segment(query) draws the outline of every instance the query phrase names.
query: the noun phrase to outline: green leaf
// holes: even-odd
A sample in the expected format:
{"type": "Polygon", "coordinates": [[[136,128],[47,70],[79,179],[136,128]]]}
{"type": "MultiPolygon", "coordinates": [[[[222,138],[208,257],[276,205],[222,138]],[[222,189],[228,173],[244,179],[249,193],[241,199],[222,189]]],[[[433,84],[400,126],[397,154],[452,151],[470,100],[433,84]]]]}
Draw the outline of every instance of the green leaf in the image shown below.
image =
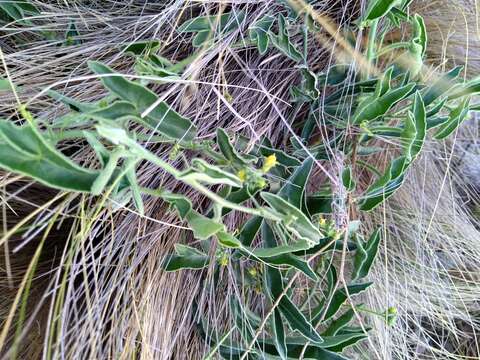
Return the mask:
{"type": "Polygon", "coordinates": [[[326,348],[329,350],[335,352],[342,352],[345,348],[353,345],[367,338],[368,336],[364,333],[363,332],[359,333],[343,334],[335,336],[331,339],[332,343],[336,343],[333,345],[326,348]]]}
{"type": "Polygon", "coordinates": [[[162,263],[162,268],[166,271],[170,271],[168,272],[187,269],[191,269],[195,270],[202,269],[208,266],[210,261],[208,256],[204,255],[191,255],[187,256],[179,255],[168,255],[162,263]]]}
{"type": "Polygon", "coordinates": [[[435,82],[431,86],[426,88],[422,95],[425,107],[429,105],[444,94],[448,92],[452,87],[456,85],[455,79],[456,80],[463,69],[463,66],[458,66],[442,76],[435,82]]]}
{"type": "Polygon", "coordinates": [[[14,85],[7,79],[3,79],[5,78],[0,77],[0,92],[10,92],[14,87],[14,85]]]}
{"type": "Polygon", "coordinates": [[[197,48],[205,45],[206,43],[211,42],[212,39],[213,41],[213,32],[209,30],[205,30],[203,31],[199,31],[195,36],[192,41],[192,46],[197,48]]]}
{"type": "Polygon", "coordinates": [[[293,330],[298,330],[301,334],[314,343],[322,344],[323,340],[321,336],[320,336],[312,325],[305,317],[302,313],[292,302],[287,296],[283,296],[278,306],[282,314],[286,319],[293,330]]]}
{"type": "Polygon", "coordinates": [[[164,200],[175,206],[179,214],[180,218],[185,219],[192,230],[195,238],[200,240],[204,240],[224,230],[224,225],[206,217],[193,210],[190,200],[182,195],[169,193],[165,193],[161,195],[164,200]]]}
{"type": "Polygon", "coordinates": [[[301,240],[305,241],[313,246],[317,244],[322,236],[320,232],[299,209],[275,194],[265,192],[261,192],[261,196],[273,210],[282,215],[285,219],[281,222],[285,227],[289,231],[301,240]]]}
{"type": "Polygon", "coordinates": [[[427,34],[425,25],[423,17],[417,14],[415,14],[413,20],[414,33],[414,37],[412,41],[417,45],[418,45],[421,50],[421,56],[422,58],[425,54],[427,46],[427,34]]]}
{"type": "Polygon", "coordinates": [[[135,160],[132,161],[127,163],[126,168],[131,167],[127,170],[126,175],[127,180],[129,183],[132,194],[133,200],[136,208],[140,215],[143,216],[144,214],[144,206],[140,191],[139,185],[138,184],[137,177],[135,169],[135,165],[130,165],[131,162],[135,163],[137,161],[135,160]]]}
{"type": "Polygon", "coordinates": [[[373,0],[369,2],[369,5],[365,15],[362,21],[363,25],[373,20],[378,19],[386,15],[394,6],[398,5],[399,1],[397,0],[373,0]]]}
{"type": "Polygon", "coordinates": [[[231,248],[238,248],[242,246],[241,242],[232,235],[229,233],[225,231],[220,231],[216,233],[216,235],[220,243],[221,244],[226,247],[231,248]]]}
{"type": "Polygon", "coordinates": [[[354,190],[356,186],[356,184],[353,178],[352,177],[352,170],[350,166],[349,166],[345,168],[342,173],[342,181],[343,185],[348,192],[350,192],[354,190]]]}
{"type": "Polygon", "coordinates": [[[449,100],[453,100],[457,99],[461,97],[474,95],[480,93],[480,79],[476,78],[462,85],[463,86],[458,86],[459,89],[457,91],[450,95],[448,97],[449,100]]]}
{"type": "Polygon", "coordinates": [[[355,315],[354,309],[350,309],[347,311],[339,317],[331,322],[325,331],[321,334],[324,338],[328,336],[333,336],[335,335],[346,326],[351,322],[355,315]]]}
{"type": "Polygon", "coordinates": [[[284,185],[277,194],[284,199],[297,208],[301,208],[303,204],[303,199],[305,191],[305,187],[311,172],[313,164],[313,160],[310,156],[300,166],[296,168],[292,175],[288,178],[284,185]]]}
{"type": "Polygon", "coordinates": [[[17,126],[10,122],[2,120],[0,124],[0,166],[9,171],[31,177],[36,180],[52,188],[82,192],[90,192],[92,185],[99,175],[99,171],[94,171],[88,170],[79,166],[49,144],[33,124],[29,123],[22,126],[17,126]]]}
{"type": "Polygon", "coordinates": [[[469,108],[470,96],[463,101],[454,109],[450,112],[448,121],[441,125],[440,126],[434,136],[435,139],[439,140],[444,139],[458,128],[462,122],[466,119],[469,112],[469,108]]]}
{"type": "Polygon", "coordinates": [[[25,15],[23,10],[21,6],[14,1],[2,1],[0,4],[0,10],[3,10],[6,14],[8,16],[12,19],[16,21],[20,21],[24,19],[25,15]]]}
{"type": "Polygon", "coordinates": [[[283,360],[287,359],[287,348],[284,329],[280,311],[275,307],[273,316],[271,317],[274,339],[275,346],[280,357],[283,360]]]}
{"type": "MultiPolygon", "coordinates": [[[[124,51],[127,53],[131,53],[135,55],[140,55],[145,54],[148,52],[153,51],[160,47],[161,43],[157,40],[147,40],[145,41],[140,41],[132,43],[124,47],[124,51]]],[[[170,63],[169,66],[173,65],[174,64],[170,63]]]]}
{"type": "Polygon", "coordinates": [[[224,130],[218,127],[217,132],[217,143],[221,152],[225,158],[233,164],[239,166],[243,166],[247,165],[249,161],[247,160],[238,153],[230,142],[228,136],[224,130]]]}
{"type": "Polygon", "coordinates": [[[239,235],[239,239],[243,246],[247,246],[247,247],[251,245],[259,230],[263,220],[263,218],[259,216],[253,216],[247,221],[246,221],[241,230],[239,235]]]}
{"type": "MultiPolygon", "coordinates": [[[[127,80],[120,74],[115,73],[112,69],[98,62],[89,62],[89,68],[97,74],[102,75],[102,81],[103,85],[120,98],[129,102],[136,107],[137,111],[142,113],[158,100],[157,95],[147,88],[137,83],[127,80]]],[[[183,117],[173,110],[164,102],[160,102],[144,119],[148,126],[173,139],[185,141],[192,141],[195,136],[196,129],[189,119],[183,117]]]]}
{"type": "Polygon", "coordinates": [[[242,184],[241,180],[235,175],[232,174],[225,171],[219,167],[207,163],[201,159],[197,158],[192,160],[192,167],[182,172],[182,174],[177,178],[180,180],[187,181],[196,181],[202,183],[213,185],[221,184],[241,188],[242,184]]]}
{"type": "Polygon", "coordinates": [[[404,178],[404,173],[408,166],[407,158],[404,156],[394,159],[390,166],[382,177],[369,187],[360,202],[360,210],[365,211],[369,211],[380,205],[383,201],[389,197],[402,185],[404,178]]]}
{"type": "MultiPolygon", "coordinates": [[[[329,319],[335,315],[347,299],[348,298],[347,294],[343,288],[341,288],[336,290],[331,299],[323,320],[325,321],[329,319]]],[[[366,290],[366,289],[373,284],[370,281],[369,283],[357,284],[347,286],[348,292],[350,296],[358,294],[366,290]]]]}
{"type": "Polygon", "coordinates": [[[174,244],[176,254],[183,256],[190,256],[194,255],[199,256],[206,256],[206,254],[195,248],[190,246],[178,243],[174,244]]]}
{"type": "Polygon", "coordinates": [[[426,112],[422,97],[418,91],[415,96],[413,107],[413,113],[415,132],[415,136],[412,144],[410,150],[410,155],[412,159],[416,157],[420,152],[423,146],[426,135],[427,124],[426,123],[426,112]]]}
{"type": "MultiPolygon", "coordinates": [[[[278,308],[293,330],[298,330],[303,336],[316,343],[321,343],[322,339],[318,334],[315,329],[307,320],[301,312],[290,300],[287,295],[284,295],[279,302],[278,308]]],[[[266,272],[266,285],[271,296],[272,302],[276,302],[283,292],[283,287],[282,276],[280,271],[271,267],[267,267],[266,272]]],[[[268,248],[276,247],[276,241],[269,225],[264,220],[262,228],[262,238],[267,249],[268,248]]]]}
{"type": "Polygon", "coordinates": [[[322,301],[320,301],[318,305],[312,310],[311,315],[312,319],[312,323],[315,327],[322,322],[326,310],[325,306],[330,298],[333,296],[333,293],[337,284],[338,280],[337,272],[335,266],[326,262],[328,265],[328,269],[326,274],[327,282],[327,286],[324,292],[324,297],[322,301]]]}
{"type": "Polygon", "coordinates": [[[294,61],[299,62],[303,61],[303,55],[295,46],[290,40],[289,34],[286,25],[287,25],[285,17],[281,13],[278,17],[278,30],[279,30],[278,34],[274,34],[269,32],[270,39],[273,45],[283,53],[294,61]]]}
{"type": "Polygon", "coordinates": [[[262,55],[266,53],[269,45],[269,37],[268,33],[275,19],[275,18],[269,15],[263,17],[249,28],[249,37],[256,45],[260,54],[262,55]]]}
{"type": "Polygon", "coordinates": [[[283,151],[278,149],[275,149],[270,146],[267,146],[263,144],[258,146],[258,150],[261,155],[265,157],[269,156],[270,155],[275,154],[277,162],[282,165],[286,167],[296,167],[300,165],[301,163],[298,159],[294,157],[289,155],[283,151]]]}
{"type": "Polygon", "coordinates": [[[93,111],[96,109],[95,105],[91,104],[86,104],[75,100],[61,94],[53,90],[48,90],[47,95],[54,99],[59,101],[66,105],[72,110],[79,112],[88,112],[93,111]]]}
{"type": "Polygon", "coordinates": [[[367,276],[374,261],[378,252],[378,250],[381,238],[381,228],[378,228],[375,232],[374,231],[365,245],[359,238],[357,241],[357,249],[355,254],[354,263],[354,267],[352,275],[352,280],[354,281],[363,278],[367,276]]]}
{"type": "Polygon", "coordinates": [[[400,101],[404,99],[411,94],[412,90],[415,88],[415,84],[411,83],[389,91],[383,95],[378,98],[374,99],[371,98],[367,100],[360,104],[353,117],[353,123],[358,124],[364,121],[370,121],[375,119],[386,114],[392,107],[400,101]]]}

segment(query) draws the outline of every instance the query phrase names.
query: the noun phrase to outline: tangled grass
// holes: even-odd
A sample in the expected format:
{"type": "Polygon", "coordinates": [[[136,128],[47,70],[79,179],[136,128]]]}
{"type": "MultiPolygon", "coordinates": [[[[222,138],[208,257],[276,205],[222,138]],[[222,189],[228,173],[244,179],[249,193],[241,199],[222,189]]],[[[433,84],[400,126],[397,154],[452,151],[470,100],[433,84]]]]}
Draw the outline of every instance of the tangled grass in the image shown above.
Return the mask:
{"type": "MultiPolygon", "coordinates": [[[[196,333],[192,319],[193,299],[197,300],[204,319],[216,329],[229,323],[228,298],[240,290],[227,270],[221,274],[226,284],[222,291],[204,285],[203,278],[212,277],[211,271],[166,273],[161,269],[162,258],[181,240],[183,224],[159,200],[146,199],[144,217],[124,207],[112,213],[114,206],[94,213],[99,204],[88,196],[58,193],[25,179],[3,173],[1,183],[3,232],[1,264],[3,269],[0,314],[3,324],[0,341],[4,357],[35,358],[92,358],[199,359],[208,354],[209,348],[196,333]]],[[[373,228],[380,223],[385,225],[385,238],[371,278],[376,282],[375,290],[364,294],[362,300],[372,308],[396,306],[399,312],[397,324],[389,329],[381,319],[370,324],[374,329],[369,340],[362,345],[363,358],[416,359],[476,358],[480,355],[479,258],[478,185],[473,164],[478,158],[478,124],[473,119],[444,145],[428,141],[425,153],[408,177],[406,185],[385,206],[362,220],[373,228]]],[[[274,1],[189,2],[179,1],[77,1],[71,2],[59,1],[33,1],[42,13],[30,19],[30,24],[7,23],[0,30],[2,59],[15,85],[22,88],[20,99],[34,114],[53,120],[67,111],[60,103],[44,96],[46,88],[52,88],[78,100],[93,101],[101,97],[103,90],[87,68],[87,60],[101,60],[123,73],[130,73],[134,63],[123,49],[134,42],[155,39],[162,41],[162,56],[175,60],[185,59],[190,53],[190,39],[174,31],[183,20],[199,13],[209,13],[218,7],[248,7],[250,16],[244,20],[246,27],[277,6],[274,1]],[[76,45],[65,45],[72,22],[77,27],[76,45]]],[[[154,89],[198,126],[200,138],[212,138],[218,126],[242,134],[254,141],[264,135],[280,147],[291,135],[290,122],[298,114],[288,104],[288,90],[298,79],[290,60],[272,53],[263,56],[234,47],[242,33],[233,31],[216,46],[186,65],[182,81],[158,86],[154,89]]],[[[445,67],[448,62],[467,62],[470,74],[476,75],[477,28],[475,3],[469,1],[455,5],[441,1],[419,2],[415,6],[425,13],[428,28],[439,28],[429,32],[432,66],[445,67]]],[[[342,25],[352,22],[366,5],[362,0],[314,2],[315,9],[342,25]]],[[[203,199],[147,165],[139,170],[139,182],[146,186],[163,186],[185,192],[201,206],[203,199]]],[[[308,49],[316,70],[326,69],[336,61],[336,42],[331,40],[308,49]]],[[[79,143],[65,139],[61,149],[82,164],[94,166],[94,154],[79,143]]],[[[0,92],[0,112],[4,118],[16,119],[17,99],[8,92],[0,92]]],[[[156,155],[168,157],[167,148],[156,146],[156,155]]],[[[337,160],[333,158],[325,166],[335,170],[337,160]]],[[[237,225],[242,219],[230,216],[227,221],[237,225]]],[[[378,157],[379,168],[388,160],[378,157]]]]}

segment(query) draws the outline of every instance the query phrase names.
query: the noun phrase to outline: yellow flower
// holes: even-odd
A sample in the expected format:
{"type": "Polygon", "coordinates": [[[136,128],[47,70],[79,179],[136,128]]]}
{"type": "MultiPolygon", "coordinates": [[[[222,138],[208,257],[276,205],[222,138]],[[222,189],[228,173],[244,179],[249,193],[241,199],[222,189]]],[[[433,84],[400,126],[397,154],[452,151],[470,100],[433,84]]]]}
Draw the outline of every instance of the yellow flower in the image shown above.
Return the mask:
{"type": "Polygon", "coordinates": [[[248,273],[252,276],[255,277],[257,274],[257,270],[253,267],[252,267],[248,269],[248,273]]]}
{"type": "Polygon", "coordinates": [[[229,261],[228,255],[224,253],[224,255],[223,253],[221,257],[220,256],[219,262],[221,266],[227,266],[229,261]]]}
{"type": "Polygon", "coordinates": [[[262,169],[263,172],[266,173],[272,168],[276,166],[277,162],[276,155],[274,154],[272,154],[270,155],[264,159],[264,163],[262,169]]]}
{"type": "Polygon", "coordinates": [[[242,182],[246,181],[247,175],[246,171],[243,169],[242,169],[237,172],[238,179],[239,178],[242,182]]]}

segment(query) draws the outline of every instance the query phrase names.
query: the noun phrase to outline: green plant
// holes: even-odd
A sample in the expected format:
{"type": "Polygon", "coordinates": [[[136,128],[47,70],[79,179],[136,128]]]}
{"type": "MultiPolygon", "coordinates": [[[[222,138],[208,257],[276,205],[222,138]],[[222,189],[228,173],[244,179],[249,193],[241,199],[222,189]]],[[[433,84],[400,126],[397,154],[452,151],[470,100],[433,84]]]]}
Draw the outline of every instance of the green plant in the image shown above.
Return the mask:
{"type": "MultiPolygon", "coordinates": [[[[195,126],[158,97],[143,84],[129,80],[103,64],[92,62],[90,67],[101,79],[111,95],[94,104],[81,103],[53,92],[49,94],[69,105],[72,112],[50,124],[35,118],[23,106],[20,110],[26,123],[19,125],[4,121],[0,123],[0,163],[4,169],[29,176],[51,187],[106,196],[113,202],[126,205],[131,199],[139,213],[143,213],[142,194],[161,198],[172,206],[187,223],[200,245],[196,248],[179,243],[163,263],[166,271],[211,268],[218,272],[227,265],[235,269],[237,282],[254,294],[259,292],[270,305],[262,319],[250,309],[250,295],[239,301],[235,298],[230,306],[237,322],[218,340],[200,320],[199,329],[213,349],[209,356],[219,354],[227,358],[297,357],[339,359],[344,348],[366,338],[368,328],[353,326],[355,314],[365,310],[348,299],[372,285],[364,281],[374,261],[381,238],[381,230],[376,230],[364,242],[357,212],[373,210],[399,188],[410,165],[421,152],[428,129],[435,128],[434,138],[442,139],[452,133],[468,115],[470,95],[478,91],[478,82],[464,84],[458,79],[461,69],[457,67],[430,86],[424,83],[422,67],[427,40],[422,18],[404,13],[406,4],[390,1],[374,1],[358,25],[370,28],[369,42],[365,47],[366,58],[384,71],[374,76],[365,71],[351,72],[347,66],[338,66],[318,75],[311,68],[307,57],[308,35],[319,30],[312,14],[289,9],[288,13],[262,18],[248,29],[249,38],[243,46],[255,45],[262,54],[272,47],[297,63],[300,82],[291,89],[292,103],[308,109],[308,115],[293,125],[298,132],[284,150],[277,149],[265,138],[248,152],[242,151],[247,140],[239,136],[233,141],[225,131],[218,129],[215,148],[211,142],[197,140],[195,126]],[[210,209],[204,212],[197,211],[189,198],[166,190],[141,187],[136,180],[136,166],[147,161],[210,199],[210,209]],[[326,174],[325,191],[318,193],[309,192],[313,166],[328,157],[328,143],[316,144],[314,139],[319,110],[327,113],[327,130],[334,135],[330,141],[344,156],[344,167],[337,172],[326,174]],[[59,151],[54,145],[67,138],[84,139],[96,153],[101,167],[97,171],[81,167],[59,151]],[[174,157],[185,150],[197,155],[184,169],[178,169],[143,146],[142,142],[154,138],[172,149],[174,157]],[[367,160],[384,149],[376,143],[383,138],[397,141],[401,148],[386,169],[375,169],[367,160]],[[414,29],[411,41],[386,45],[382,43],[388,30],[403,23],[410,24],[414,29]],[[223,220],[229,211],[243,212],[248,218],[238,231],[224,225],[223,220]],[[295,293],[296,281],[302,277],[309,278],[314,290],[299,300],[295,293]],[[365,189],[358,179],[364,171],[376,179],[365,189]],[[405,52],[390,65],[386,55],[403,48],[405,52]],[[150,138],[132,130],[134,125],[152,131],[150,138]],[[213,258],[206,252],[215,243],[219,244],[213,258]],[[323,99],[319,95],[325,87],[332,93],[323,99]],[[347,310],[334,319],[348,300],[347,310]]],[[[217,16],[196,18],[181,26],[179,32],[195,33],[193,46],[207,48],[221,37],[239,29],[241,14],[228,13],[217,16]]],[[[165,83],[180,73],[182,68],[155,54],[156,44],[139,44],[129,52],[137,54],[141,74],[152,73],[165,83]]],[[[389,309],[382,314],[390,324],[396,311],[389,309]]]]}

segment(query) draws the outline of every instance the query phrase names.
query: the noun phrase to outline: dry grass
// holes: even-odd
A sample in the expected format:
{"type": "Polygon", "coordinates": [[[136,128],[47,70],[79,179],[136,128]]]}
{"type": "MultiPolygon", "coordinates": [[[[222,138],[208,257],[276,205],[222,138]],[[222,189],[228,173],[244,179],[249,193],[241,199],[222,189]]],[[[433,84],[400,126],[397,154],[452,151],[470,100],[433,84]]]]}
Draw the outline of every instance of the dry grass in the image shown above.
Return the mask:
{"type": "MultiPolygon", "coordinates": [[[[166,273],[159,267],[163,257],[176,242],[192,242],[179,228],[183,224],[157,199],[145,199],[145,217],[128,209],[100,208],[100,203],[86,197],[67,195],[44,207],[57,193],[5,174],[1,183],[3,233],[37,209],[37,213],[26,224],[32,227],[24,236],[14,236],[3,242],[0,317],[6,319],[23,280],[24,287],[28,285],[28,267],[44,237],[44,243],[31,284],[20,344],[13,343],[16,316],[6,339],[4,354],[9,357],[17,348],[20,359],[45,357],[76,359],[130,358],[153,359],[199,359],[209,351],[193,329],[192,314],[193,299],[199,301],[203,317],[217,329],[230,321],[226,300],[242,291],[232,279],[232,269],[227,266],[221,276],[224,289],[203,286],[203,279],[212,277],[211,271],[166,273]]],[[[364,344],[364,358],[401,359],[474,358],[479,355],[479,287],[480,259],[479,225],[469,209],[477,201],[476,189],[464,174],[464,147],[478,142],[478,126],[473,122],[445,146],[432,143],[409,176],[407,183],[388,205],[364,219],[369,225],[386,224],[386,240],[372,276],[376,283],[375,289],[366,294],[364,301],[372,307],[398,306],[400,316],[396,326],[388,329],[381,321],[375,322],[371,341],[364,344]]],[[[238,0],[229,2],[63,1],[37,2],[43,12],[30,30],[11,24],[0,29],[0,43],[14,83],[24,88],[20,95],[37,116],[50,120],[66,112],[60,104],[38,94],[48,86],[82,100],[98,100],[103,90],[85,67],[88,59],[100,60],[123,72],[131,72],[132,60],[120,51],[123,46],[136,41],[155,38],[163,42],[162,56],[176,60],[182,59],[190,53],[189,40],[174,32],[178,24],[192,12],[212,12],[219,6],[243,7],[249,11],[244,27],[275,7],[275,1],[238,0]],[[39,29],[65,33],[73,20],[77,24],[83,44],[66,48],[37,36],[39,29]]],[[[211,138],[218,126],[255,139],[265,135],[281,147],[291,135],[289,125],[297,113],[287,102],[289,86],[297,80],[291,62],[273,52],[261,57],[255,52],[231,47],[241,36],[240,31],[229,35],[187,67],[181,82],[155,86],[156,93],[166,94],[170,103],[199,127],[200,137],[211,138]]],[[[475,5],[471,0],[457,6],[438,0],[434,2],[419,2],[418,7],[426,15],[432,59],[441,66],[466,59],[471,75],[480,67],[475,51],[479,51],[475,5]]],[[[347,23],[364,4],[362,0],[319,2],[314,9],[329,14],[339,24],[347,23]]],[[[336,57],[327,50],[335,47],[335,42],[311,46],[309,57],[317,71],[328,67],[336,57]]],[[[178,188],[177,184],[152,167],[143,167],[138,175],[143,185],[178,188]]],[[[64,142],[64,149],[85,164],[93,164],[93,155],[76,143],[64,142]]],[[[0,114],[15,119],[15,98],[0,92],[0,114]]],[[[166,149],[151,143],[157,154],[167,156],[166,149]]],[[[323,165],[328,169],[336,168],[336,157],[323,165]]],[[[233,228],[241,219],[230,217],[229,221],[233,228]]],[[[191,194],[200,208],[203,204],[198,195],[191,194]]],[[[475,155],[475,146],[467,150],[475,155]]]]}

